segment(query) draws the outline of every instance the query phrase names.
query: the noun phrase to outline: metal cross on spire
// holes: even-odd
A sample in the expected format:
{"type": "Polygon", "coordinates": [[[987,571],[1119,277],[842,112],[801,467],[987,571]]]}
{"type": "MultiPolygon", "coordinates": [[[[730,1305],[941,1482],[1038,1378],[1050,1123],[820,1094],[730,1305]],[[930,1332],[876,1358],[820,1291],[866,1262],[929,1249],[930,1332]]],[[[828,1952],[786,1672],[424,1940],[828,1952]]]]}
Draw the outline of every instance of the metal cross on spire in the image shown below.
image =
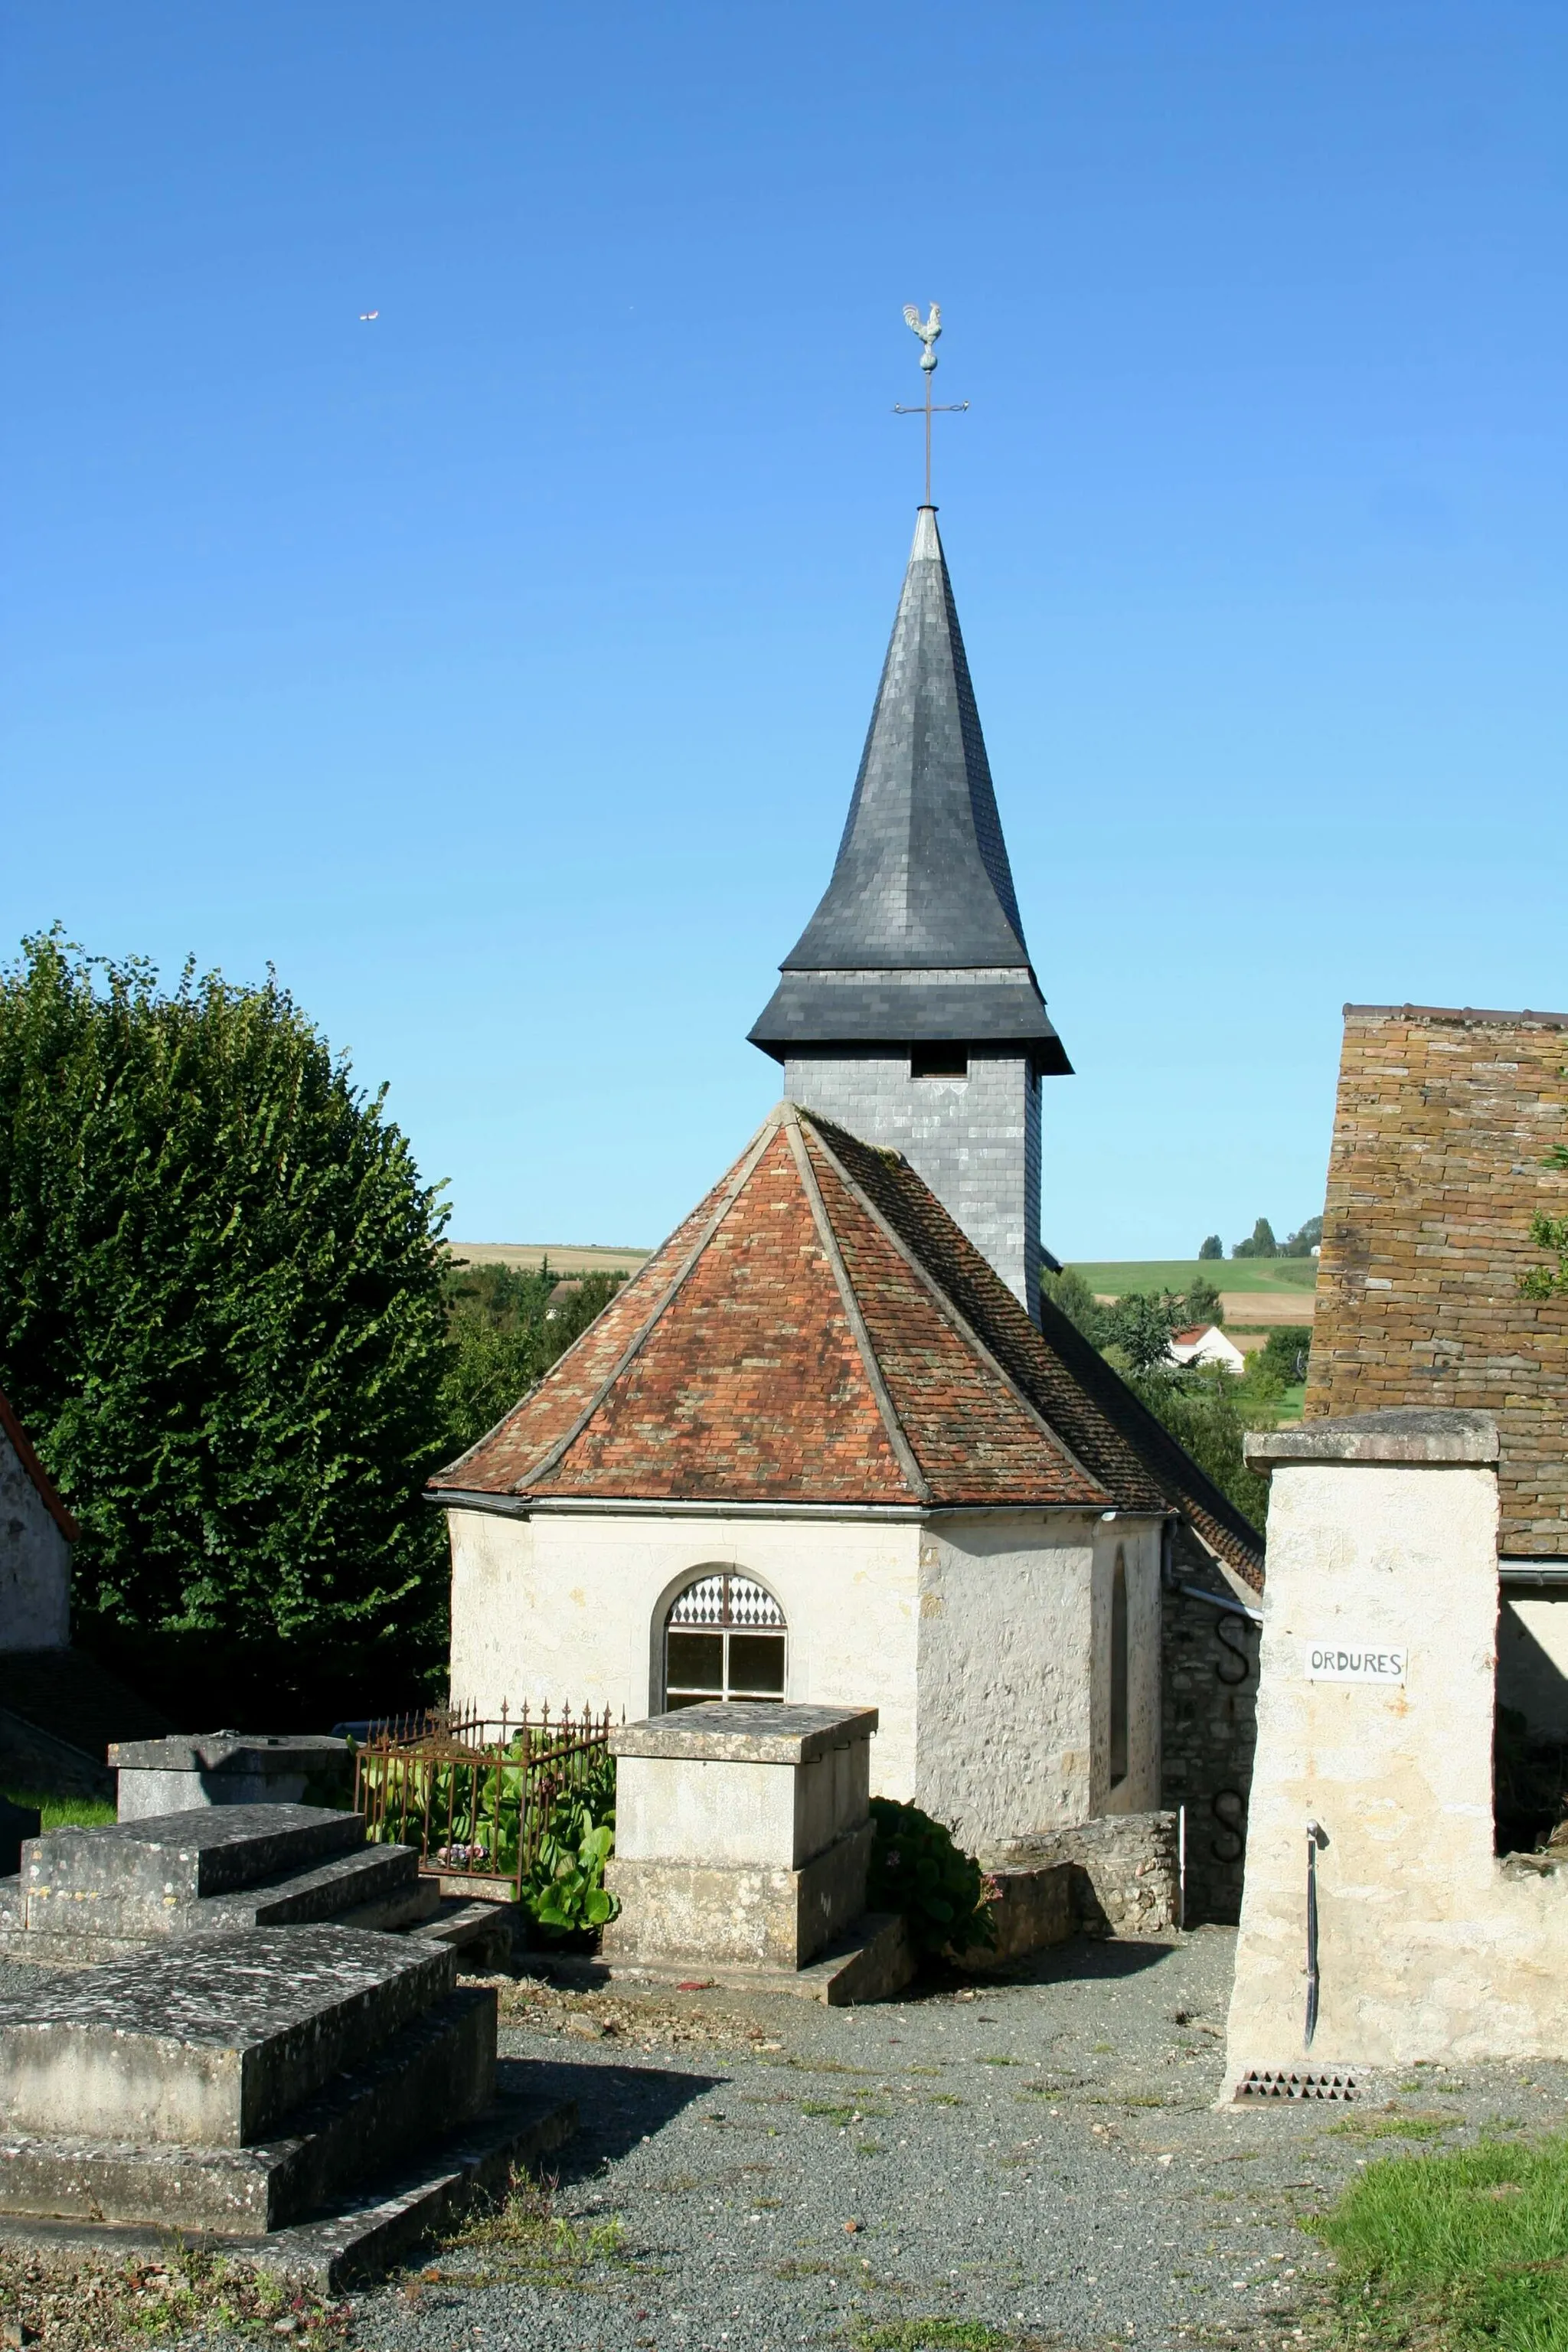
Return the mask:
{"type": "Polygon", "coordinates": [[[923,415],[925,431],[925,477],[924,505],[931,506],[931,419],[934,414],[963,413],[971,404],[967,402],[933,405],[931,395],[933,376],[938,362],[935,345],[942,333],[940,305],[933,301],[923,323],[917,305],[905,304],[903,313],[907,324],[921,341],[922,351],[920,364],[924,375],[925,395],[922,407],[894,404],[894,414],[923,415]]]}

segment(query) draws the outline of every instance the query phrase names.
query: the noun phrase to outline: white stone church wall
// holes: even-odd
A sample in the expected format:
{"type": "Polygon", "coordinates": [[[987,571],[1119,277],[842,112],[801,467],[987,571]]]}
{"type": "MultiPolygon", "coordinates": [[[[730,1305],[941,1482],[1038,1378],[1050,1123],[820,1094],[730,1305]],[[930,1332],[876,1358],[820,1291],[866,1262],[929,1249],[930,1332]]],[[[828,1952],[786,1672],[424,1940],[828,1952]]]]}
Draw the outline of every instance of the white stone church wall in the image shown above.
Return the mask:
{"type": "Polygon", "coordinates": [[[905,1800],[914,1795],[920,1533],[919,1523],[658,1517],[651,1515],[540,1514],[528,1520],[455,1508],[448,1513],[453,1551],[451,1676],[453,1700],[495,1715],[501,1703],[603,1707],[635,1722],[661,1706],[660,1636],[667,1608],[684,1584],[706,1569],[728,1568],[757,1580],[779,1601],[788,1628],[786,1697],[811,1704],[878,1706],[882,1719],[871,1749],[873,1790],[905,1800]]]}
{"type": "Polygon", "coordinates": [[[971,1055],[967,1078],[912,1078],[907,1054],[865,1057],[805,1056],[785,1063],[785,1093],[790,1100],[822,1113],[867,1142],[898,1149],[1037,1319],[1040,1232],[1040,1090],[1026,1060],[971,1055]]]}
{"type": "Polygon", "coordinates": [[[1159,1784],[1160,1611],[1158,1524],[1120,1519],[1108,1528],[1090,1514],[1000,1513],[943,1519],[927,1527],[921,1548],[920,1726],[915,1797],[925,1810],[953,1825],[961,1842],[973,1849],[1079,1823],[1096,1812],[1144,1811],[1157,1806],[1159,1784]],[[1129,1596],[1130,1736],[1128,1776],[1113,1792],[1109,1788],[1110,1580],[1118,1540],[1126,1558],[1129,1596]]]}

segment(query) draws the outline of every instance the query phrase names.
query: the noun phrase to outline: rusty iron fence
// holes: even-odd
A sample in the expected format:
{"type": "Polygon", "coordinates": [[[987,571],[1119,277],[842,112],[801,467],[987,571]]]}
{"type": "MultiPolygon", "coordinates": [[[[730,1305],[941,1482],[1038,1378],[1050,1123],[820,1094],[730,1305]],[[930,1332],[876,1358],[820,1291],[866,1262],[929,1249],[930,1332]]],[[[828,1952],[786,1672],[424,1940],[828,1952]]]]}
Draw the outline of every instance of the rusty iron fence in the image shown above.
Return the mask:
{"type": "Polygon", "coordinates": [[[416,1846],[423,1873],[488,1884],[488,1890],[517,1896],[562,1801],[582,1792],[605,1766],[612,1727],[610,1709],[531,1713],[527,1705],[513,1717],[504,1702],[499,1718],[484,1718],[473,1710],[437,1709],[378,1723],[355,1755],[354,1810],[365,1814],[369,1840],[416,1846]]]}

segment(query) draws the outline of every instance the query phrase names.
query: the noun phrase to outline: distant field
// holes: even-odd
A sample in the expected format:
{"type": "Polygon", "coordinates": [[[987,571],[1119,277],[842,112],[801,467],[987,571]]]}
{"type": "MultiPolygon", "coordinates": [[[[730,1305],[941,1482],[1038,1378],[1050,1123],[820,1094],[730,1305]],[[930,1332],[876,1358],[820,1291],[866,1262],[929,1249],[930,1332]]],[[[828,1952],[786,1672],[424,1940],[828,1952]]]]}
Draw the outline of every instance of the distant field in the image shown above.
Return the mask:
{"type": "Polygon", "coordinates": [[[1316,1286],[1317,1259],[1227,1259],[1214,1261],[1173,1261],[1074,1263],[1072,1267],[1099,1297],[1119,1297],[1130,1291],[1188,1291],[1195,1280],[1203,1279],[1226,1294],[1240,1292],[1310,1293],[1316,1286]]]}
{"type": "Polygon", "coordinates": [[[531,1244],[453,1241],[445,1244],[451,1257],[458,1263],[503,1265],[515,1270],[537,1270],[547,1261],[551,1268],[563,1276],[596,1273],[633,1272],[645,1261],[649,1252],[634,1247],[621,1248],[606,1245],[531,1244]]]}

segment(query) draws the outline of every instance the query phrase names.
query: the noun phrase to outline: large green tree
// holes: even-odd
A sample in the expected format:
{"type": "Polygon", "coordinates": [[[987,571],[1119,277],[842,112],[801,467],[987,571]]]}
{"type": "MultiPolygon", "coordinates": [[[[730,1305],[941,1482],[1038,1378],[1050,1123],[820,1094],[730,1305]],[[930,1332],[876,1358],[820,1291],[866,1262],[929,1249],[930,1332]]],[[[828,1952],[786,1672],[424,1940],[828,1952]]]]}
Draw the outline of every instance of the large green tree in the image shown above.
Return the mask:
{"type": "Polygon", "coordinates": [[[20,961],[0,970],[0,1378],[84,1529],[75,1568],[78,1622],[316,1652],[391,1637],[408,1646],[438,1640],[444,1586],[442,1528],[418,1491],[443,1443],[441,1383],[447,1355],[438,1238],[446,1214],[419,1176],[405,1137],[280,987],[237,987],[189,967],[169,991],[143,961],[118,964],[83,955],[55,932],[26,941],[20,961]]]}

